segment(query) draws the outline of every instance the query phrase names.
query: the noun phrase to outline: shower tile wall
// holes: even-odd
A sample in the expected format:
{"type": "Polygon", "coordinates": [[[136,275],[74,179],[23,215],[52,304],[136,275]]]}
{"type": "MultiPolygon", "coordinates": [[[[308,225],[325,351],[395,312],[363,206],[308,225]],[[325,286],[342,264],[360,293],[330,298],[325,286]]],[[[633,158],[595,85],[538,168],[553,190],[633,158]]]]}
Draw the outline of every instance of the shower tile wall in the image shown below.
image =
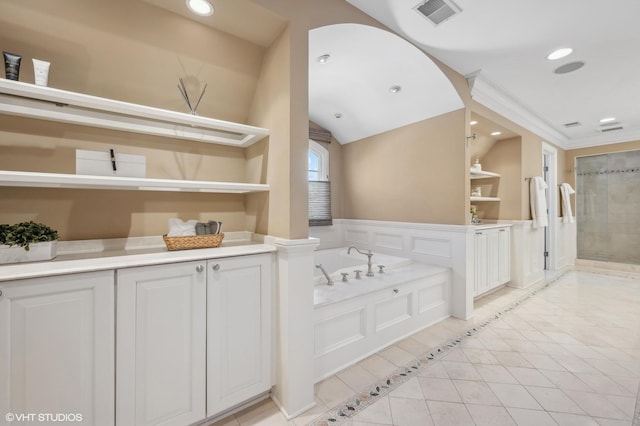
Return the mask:
{"type": "Polygon", "coordinates": [[[640,151],[628,152],[577,158],[576,208],[578,239],[578,258],[583,259],[640,264],[640,191],[640,151]]]}

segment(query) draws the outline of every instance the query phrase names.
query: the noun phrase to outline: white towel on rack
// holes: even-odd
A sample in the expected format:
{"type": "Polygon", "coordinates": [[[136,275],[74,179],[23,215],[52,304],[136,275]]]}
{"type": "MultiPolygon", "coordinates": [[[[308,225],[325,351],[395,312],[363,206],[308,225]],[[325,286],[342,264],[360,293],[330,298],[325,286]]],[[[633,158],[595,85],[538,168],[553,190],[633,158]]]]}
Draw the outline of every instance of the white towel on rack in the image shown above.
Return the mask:
{"type": "Polygon", "coordinates": [[[530,185],[530,199],[531,213],[533,221],[533,228],[545,227],[548,226],[548,215],[545,191],[548,187],[548,186],[542,177],[537,176],[531,178],[530,185]]]}
{"type": "Polygon", "coordinates": [[[575,194],[575,190],[567,183],[562,183],[560,187],[562,202],[562,210],[563,216],[562,223],[574,223],[575,221],[572,213],[570,197],[571,194],[575,194]]]}

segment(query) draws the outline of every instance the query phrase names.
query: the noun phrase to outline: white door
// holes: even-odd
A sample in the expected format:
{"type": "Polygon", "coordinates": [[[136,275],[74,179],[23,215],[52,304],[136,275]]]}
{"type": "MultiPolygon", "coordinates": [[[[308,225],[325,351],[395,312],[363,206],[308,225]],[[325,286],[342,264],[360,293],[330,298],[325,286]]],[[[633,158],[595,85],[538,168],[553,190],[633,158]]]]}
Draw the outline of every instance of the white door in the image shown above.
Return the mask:
{"type": "Polygon", "coordinates": [[[144,425],[183,426],[205,419],[206,329],[206,282],[205,261],[122,269],[117,271],[117,390],[116,413],[118,425],[144,425]]]}
{"type": "Polygon", "coordinates": [[[207,416],[212,416],[270,390],[272,384],[271,377],[271,255],[256,255],[208,261],[207,282],[207,416]]]}
{"type": "MultiPolygon", "coordinates": [[[[60,424],[96,425],[114,425],[114,274],[112,270],[15,281],[0,284],[0,425],[10,425],[8,414],[54,414],[60,424]]],[[[46,422],[47,418],[33,417],[33,423],[46,422]]],[[[32,422],[15,417],[12,424],[32,422]]]]}
{"type": "Polygon", "coordinates": [[[499,230],[495,229],[487,230],[488,240],[488,280],[487,291],[500,285],[499,278],[500,247],[499,230]]]}

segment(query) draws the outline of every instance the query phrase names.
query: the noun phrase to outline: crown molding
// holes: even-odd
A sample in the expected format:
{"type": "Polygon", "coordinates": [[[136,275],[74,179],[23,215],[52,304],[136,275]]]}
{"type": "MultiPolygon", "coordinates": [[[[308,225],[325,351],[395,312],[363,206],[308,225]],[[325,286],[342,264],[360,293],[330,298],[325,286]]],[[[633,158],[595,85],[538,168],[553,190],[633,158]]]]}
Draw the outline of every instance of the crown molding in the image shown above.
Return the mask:
{"type": "Polygon", "coordinates": [[[503,90],[480,74],[481,70],[466,76],[471,92],[472,99],[508,119],[534,133],[541,137],[546,141],[555,144],[564,150],[568,144],[570,140],[563,134],[559,132],[503,90]]]}
{"type": "Polygon", "coordinates": [[[592,147],[597,146],[608,145],[627,142],[640,141],[640,129],[633,129],[635,130],[618,131],[611,133],[604,134],[598,133],[593,136],[569,140],[564,149],[568,150],[592,147]]]}

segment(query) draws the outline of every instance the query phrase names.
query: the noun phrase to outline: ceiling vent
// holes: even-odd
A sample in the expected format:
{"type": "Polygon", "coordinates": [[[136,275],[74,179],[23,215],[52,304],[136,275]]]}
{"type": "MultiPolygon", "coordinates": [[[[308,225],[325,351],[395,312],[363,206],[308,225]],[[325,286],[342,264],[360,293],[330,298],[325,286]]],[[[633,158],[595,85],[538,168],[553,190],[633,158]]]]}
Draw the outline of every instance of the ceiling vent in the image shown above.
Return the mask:
{"type": "Polygon", "coordinates": [[[599,131],[603,133],[615,131],[622,130],[623,128],[623,126],[615,126],[617,127],[613,127],[603,128],[599,130],[599,131]]]}
{"type": "Polygon", "coordinates": [[[581,123],[576,121],[572,122],[571,122],[563,124],[564,127],[567,128],[571,128],[579,126],[581,126],[581,123]]]}
{"type": "Polygon", "coordinates": [[[453,16],[461,12],[463,10],[450,0],[428,0],[421,3],[415,7],[415,10],[436,26],[446,21],[453,16]]]}

